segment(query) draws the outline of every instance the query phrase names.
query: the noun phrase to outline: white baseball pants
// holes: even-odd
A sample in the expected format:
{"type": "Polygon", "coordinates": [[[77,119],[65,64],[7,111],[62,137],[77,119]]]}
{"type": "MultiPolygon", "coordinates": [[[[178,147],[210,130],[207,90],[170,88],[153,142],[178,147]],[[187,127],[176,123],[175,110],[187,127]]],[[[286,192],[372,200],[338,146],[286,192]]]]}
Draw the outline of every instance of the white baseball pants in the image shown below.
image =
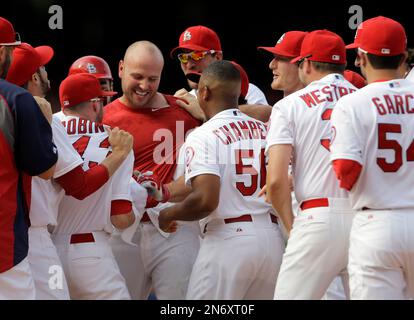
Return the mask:
{"type": "Polygon", "coordinates": [[[67,281],[71,299],[82,300],[128,300],[130,297],[125,281],[120,272],[109,244],[109,239],[110,235],[104,231],[100,231],[81,235],[82,237],[71,235],[53,234],[52,238],[55,244],[63,266],[67,281]],[[94,235],[92,239],[90,235],[94,235]]]}
{"type": "Polygon", "coordinates": [[[62,264],[60,260],[55,246],[52,241],[51,236],[46,226],[40,227],[31,227],[29,229],[29,247],[28,258],[32,272],[36,291],[36,300],[69,300],[70,298],[66,278],[64,274],[62,264]]]}
{"type": "Polygon", "coordinates": [[[309,201],[303,201],[301,205],[311,203],[310,208],[301,209],[294,222],[287,245],[275,290],[274,298],[284,300],[300,300],[321,299],[336,276],[341,275],[347,297],[349,297],[348,277],[347,270],[349,242],[349,236],[354,212],[350,206],[349,199],[325,198],[323,199],[313,199],[309,201]],[[319,200],[324,200],[329,205],[323,206],[318,205],[319,200]]]}
{"type": "Polygon", "coordinates": [[[35,300],[35,291],[34,282],[27,257],[18,264],[12,268],[4,272],[0,273],[0,300],[35,300]]]}
{"type": "Polygon", "coordinates": [[[218,219],[208,223],[195,264],[192,271],[186,299],[195,300],[207,300],[230,299],[234,300],[249,299],[272,299],[284,249],[284,241],[278,225],[272,222],[268,213],[259,215],[252,215],[252,221],[227,223],[218,219]]]}
{"type": "Polygon", "coordinates": [[[388,299],[414,299],[414,208],[411,209],[385,210],[372,210],[358,211],[353,222],[350,239],[349,266],[350,279],[351,299],[388,299]]]}
{"type": "Polygon", "coordinates": [[[120,233],[116,233],[112,234],[110,242],[113,252],[122,274],[125,278],[132,299],[137,300],[147,299],[152,287],[158,299],[163,300],[175,300],[184,299],[186,293],[191,271],[199,249],[199,230],[197,225],[180,225],[177,231],[173,233],[167,238],[163,237],[155,226],[149,220],[148,222],[140,223],[134,236],[133,241],[139,245],[136,246],[126,243],[121,239],[120,233]]]}

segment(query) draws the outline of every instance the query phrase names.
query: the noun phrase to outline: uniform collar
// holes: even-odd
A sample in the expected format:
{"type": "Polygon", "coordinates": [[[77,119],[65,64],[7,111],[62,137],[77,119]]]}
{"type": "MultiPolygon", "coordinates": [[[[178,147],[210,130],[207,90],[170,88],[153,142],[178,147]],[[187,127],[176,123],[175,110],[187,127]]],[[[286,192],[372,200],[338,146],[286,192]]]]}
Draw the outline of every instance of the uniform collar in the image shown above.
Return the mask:
{"type": "Polygon", "coordinates": [[[237,116],[240,116],[241,114],[240,110],[236,108],[230,108],[232,109],[227,109],[220,112],[215,115],[207,121],[207,122],[214,119],[225,118],[237,116]]]}

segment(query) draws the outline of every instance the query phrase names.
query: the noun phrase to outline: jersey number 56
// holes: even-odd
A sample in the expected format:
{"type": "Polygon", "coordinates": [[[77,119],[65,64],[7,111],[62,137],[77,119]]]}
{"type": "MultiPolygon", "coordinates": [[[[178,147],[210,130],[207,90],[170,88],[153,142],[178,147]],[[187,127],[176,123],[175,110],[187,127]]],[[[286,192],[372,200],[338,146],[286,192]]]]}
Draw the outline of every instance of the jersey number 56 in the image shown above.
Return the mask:
{"type": "Polygon", "coordinates": [[[261,149],[259,157],[260,157],[260,173],[256,170],[252,164],[244,164],[248,161],[252,163],[257,156],[252,149],[235,149],[235,158],[236,162],[235,167],[237,175],[251,175],[251,183],[247,185],[243,182],[236,182],[236,187],[240,193],[244,196],[252,196],[255,192],[260,190],[265,185],[266,181],[265,149],[261,149]]]}

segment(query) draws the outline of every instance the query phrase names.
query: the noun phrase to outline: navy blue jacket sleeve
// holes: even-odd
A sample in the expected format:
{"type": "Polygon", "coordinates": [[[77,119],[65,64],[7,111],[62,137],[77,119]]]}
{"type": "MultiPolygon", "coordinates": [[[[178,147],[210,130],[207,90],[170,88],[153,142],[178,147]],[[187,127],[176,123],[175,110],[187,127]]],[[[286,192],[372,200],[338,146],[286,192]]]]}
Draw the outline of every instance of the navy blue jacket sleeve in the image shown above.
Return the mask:
{"type": "Polygon", "coordinates": [[[14,108],[16,123],[16,141],[15,150],[17,166],[31,176],[36,176],[46,171],[56,163],[57,159],[57,149],[53,142],[52,129],[36,102],[30,93],[27,92],[16,95],[14,103],[14,108]]]}

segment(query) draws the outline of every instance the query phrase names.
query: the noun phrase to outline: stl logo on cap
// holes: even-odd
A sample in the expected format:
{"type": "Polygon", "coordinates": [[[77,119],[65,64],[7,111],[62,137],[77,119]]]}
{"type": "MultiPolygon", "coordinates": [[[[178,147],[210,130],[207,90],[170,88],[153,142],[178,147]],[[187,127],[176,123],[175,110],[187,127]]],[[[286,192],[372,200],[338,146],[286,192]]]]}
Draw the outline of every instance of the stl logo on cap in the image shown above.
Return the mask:
{"type": "Polygon", "coordinates": [[[90,63],[88,63],[87,66],[88,73],[92,73],[93,74],[97,73],[97,70],[94,64],[90,63]]]}
{"type": "Polygon", "coordinates": [[[183,38],[183,41],[187,41],[191,40],[192,36],[190,31],[186,30],[188,31],[185,31],[183,38]]]}
{"type": "Polygon", "coordinates": [[[279,39],[277,42],[277,44],[280,44],[283,40],[285,38],[285,34],[287,33],[284,33],[279,39]]]}

